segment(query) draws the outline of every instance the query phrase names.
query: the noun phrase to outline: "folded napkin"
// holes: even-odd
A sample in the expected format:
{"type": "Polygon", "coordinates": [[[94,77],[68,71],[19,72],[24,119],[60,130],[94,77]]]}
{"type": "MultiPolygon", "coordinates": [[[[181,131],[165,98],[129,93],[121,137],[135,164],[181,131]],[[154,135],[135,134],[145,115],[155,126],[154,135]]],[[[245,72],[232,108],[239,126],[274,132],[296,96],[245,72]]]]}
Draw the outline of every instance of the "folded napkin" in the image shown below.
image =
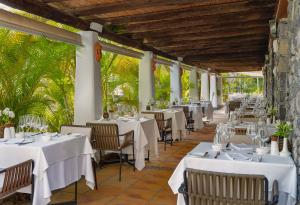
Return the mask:
{"type": "Polygon", "coordinates": [[[206,153],[208,152],[189,152],[188,155],[193,156],[199,157],[203,157],[208,154],[206,153]]]}
{"type": "Polygon", "coordinates": [[[239,153],[225,153],[225,155],[228,159],[233,160],[237,160],[246,161],[251,160],[251,158],[243,154],[239,153]]]}
{"type": "Polygon", "coordinates": [[[231,143],[231,147],[237,150],[249,150],[253,149],[251,146],[243,143],[241,144],[235,144],[231,143]]]}

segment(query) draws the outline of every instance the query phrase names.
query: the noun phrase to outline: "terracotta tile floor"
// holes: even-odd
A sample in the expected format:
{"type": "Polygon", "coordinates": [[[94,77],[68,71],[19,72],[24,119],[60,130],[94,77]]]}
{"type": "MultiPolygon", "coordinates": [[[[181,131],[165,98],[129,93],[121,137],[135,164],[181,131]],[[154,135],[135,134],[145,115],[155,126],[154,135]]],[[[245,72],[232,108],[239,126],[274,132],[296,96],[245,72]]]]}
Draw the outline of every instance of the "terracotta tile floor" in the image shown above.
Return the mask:
{"type": "MultiPolygon", "coordinates": [[[[78,185],[78,204],[83,205],[171,205],[176,204],[177,197],[172,192],[167,183],[173,171],[183,156],[202,141],[212,141],[215,130],[215,124],[212,123],[207,125],[197,132],[192,132],[183,140],[179,142],[175,142],[172,147],[168,145],[167,150],[163,151],[163,144],[159,145],[160,154],[159,158],[152,158],[151,161],[146,163],[146,167],[141,171],[133,171],[132,167],[124,164],[122,172],[122,181],[118,182],[118,164],[111,164],[97,170],[98,190],[94,191],[89,189],[85,184],[85,180],[81,180],[78,185]]],[[[74,187],[71,187],[55,192],[52,198],[52,203],[72,200],[74,187]]],[[[214,122],[219,122],[225,119],[224,115],[218,114],[214,116],[214,122]]],[[[8,204],[27,204],[19,201],[15,203],[11,200],[8,204]]]]}
{"type": "MultiPolygon", "coordinates": [[[[153,159],[149,162],[146,163],[146,167],[141,171],[133,171],[132,167],[127,165],[123,165],[122,176],[122,181],[118,182],[118,164],[111,164],[97,170],[98,184],[98,190],[96,191],[89,190],[85,184],[85,180],[81,180],[79,184],[78,204],[87,205],[167,205],[171,205],[176,204],[176,195],[173,194],[167,183],[173,171],[183,156],[199,143],[201,141],[212,141],[215,129],[215,125],[208,125],[199,131],[190,133],[183,141],[173,143],[172,148],[169,144],[166,151],[163,150],[163,144],[159,145],[160,154],[159,158],[153,159]]],[[[53,202],[72,199],[72,194],[73,188],[72,187],[54,194],[53,202]]]]}

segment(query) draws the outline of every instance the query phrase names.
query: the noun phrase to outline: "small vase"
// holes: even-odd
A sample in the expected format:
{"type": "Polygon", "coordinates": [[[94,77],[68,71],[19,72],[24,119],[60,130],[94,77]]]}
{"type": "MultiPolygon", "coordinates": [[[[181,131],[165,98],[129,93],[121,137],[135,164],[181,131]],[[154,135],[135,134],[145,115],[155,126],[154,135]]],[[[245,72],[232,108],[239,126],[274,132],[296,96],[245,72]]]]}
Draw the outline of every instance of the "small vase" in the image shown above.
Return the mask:
{"type": "Polygon", "coordinates": [[[9,127],[5,127],[4,132],[4,139],[8,140],[9,139],[11,138],[11,134],[10,129],[9,127]]]}
{"type": "Polygon", "coordinates": [[[15,128],[14,127],[10,127],[10,136],[11,138],[15,138],[15,128]]]}
{"type": "Polygon", "coordinates": [[[273,155],[279,155],[279,151],[278,142],[277,140],[279,139],[275,136],[272,136],[271,139],[271,149],[270,154],[273,155]]]}
{"type": "Polygon", "coordinates": [[[288,151],[288,139],[285,137],[284,136],[283,147],[280,153],[280,156],[288,157],[292,154],[288,151]]]}
{"type": "Polygon", "coordinates": [[[275,124],[276,122],[276,116],[273,116],[272,123],[275,124]]]}

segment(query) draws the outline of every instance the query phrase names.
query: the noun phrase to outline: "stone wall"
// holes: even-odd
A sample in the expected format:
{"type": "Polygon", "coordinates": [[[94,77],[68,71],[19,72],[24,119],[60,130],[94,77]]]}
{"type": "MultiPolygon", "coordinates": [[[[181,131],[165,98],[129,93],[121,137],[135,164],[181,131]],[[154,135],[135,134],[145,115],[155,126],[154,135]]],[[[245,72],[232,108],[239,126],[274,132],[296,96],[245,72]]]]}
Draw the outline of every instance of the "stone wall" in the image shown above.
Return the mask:
{"type": "Polygon", "coordinates": [[[277,31],[277,38],[273,40],[274,64],[274,104],[277,108],[279,112],[277,117],[281,120],[285,120],[286,118],[286,113],[288,93],[287,85],[287,78],[289,70],[289,57],[288,52],[289,54],[288,45],[288,20],[286,19],[282,19],[278,22],[277,31]]]}
{"type": "Polygon", "coordinates": [[[290,69],[288,73],[288,86],[289,94],[287,102],[288,106],[287,120],[293,122],[294,128],[294,135],[292,139],[293,143],[293,154],[296,161],[299,165],[300,153],[300,148],[299,150],[300,144],[300,0],[289,1],[288,15],[289,29],[288,35],[289,39],[288,45],[289,49],[289,65],[290,69]]]}

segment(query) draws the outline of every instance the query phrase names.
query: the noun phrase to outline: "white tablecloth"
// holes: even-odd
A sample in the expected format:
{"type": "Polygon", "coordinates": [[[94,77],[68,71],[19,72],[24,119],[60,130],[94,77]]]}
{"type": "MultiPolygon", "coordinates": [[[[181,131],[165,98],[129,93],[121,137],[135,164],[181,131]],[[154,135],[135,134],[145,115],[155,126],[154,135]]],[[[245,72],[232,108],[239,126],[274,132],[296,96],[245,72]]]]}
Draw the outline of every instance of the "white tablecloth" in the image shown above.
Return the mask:
{"type": "Polygon", "coordinates": [[[213,120],[213,107],[211,101],[200,101],[198,102],[194,102],[193,104],[201,105],[202,108],[204,108],[204,111],[206,115],[208,121],[209,120],[213,120]]]}
{"type": "Polygon", "coordinates": [[[297,185],[297,180],[296,167],[292,159],[278,156],[264,155],[262,161],[263,162],[229,160],[222,151],[221,156],[216,159],[213,158],[214,154],[211,151],[211,143],[201,143],[192,150],[193,153],[202,153],[209,151],[208,157],[204,158],[197,157],[190,155],[185,156],[178,165],[175,170],[168,182],[169,185],[174,193],[178,195],[177,205],[184,205],[185,203],[182,194],[178,194],[178,189],[183,181],[183,173],[186,168],[191,168],[201,170],[217,172],[233,173],[244,174],[250,174],[263,175],[268,178],[269,184],[269,191],[271,191],[273,182],[274,180],[278,180],[279,186],[279,205],[293,205],[296,203],[297,185]]]}
{"type": "Polygon", "coordinates": [[[192,117],[194,121],[194,127],[197,131],[198,130],[204,127],[204,125],[202,119],[203,118],[202,107],[198,105],[194,104],[195,105],[188,105],[189,107],[189,111],[193,111],[193,115],[192,117]]]}
{"type": "MultiPolygon", "coordinates": [[[[154,119],[150,119],[142,118],[138,121],[134,119],[123,119],[104,121],[105,120],[97,121],[99,123],[116,123],[118,126],[119,130],[119,134],[123,134],[129,131],[133,130],[134,132],[135,157],[135,166],[138,170],[142,170],[145,166],[145,150],[149,150],[147,149],[150,148],[150,151],[155,153],[156,157],[159,154],[158,149],[158,145],[157,141],[160,137],[158,128],[157,124],[154,119]]],[[[124,151],[125,153],[132,154],[132,148],[126,148],[124,151]]]]}
{"type": "Polygon", "coordinates": [[[169,109],[167,110],[163,110],[165,118],[165,119],[170,118],[172,118],[172,136],[174,140],[179,139],[181,134],[183,139],[184,138],[186,137],[186,128],[185,130],[186,120],[185,115],[183,111],[181,110],[169,109]]]}
{"type": "MultiPolygon", "coordinates": [[[[84,175],[88,186],[93,189],[95,184],[93,175],[93,171],[91,158],[93,155],[93,151],[89,140],[84,136],[63,136],[59,138],[48,142],[38,141],[24,145],[8,144],[0,143],[0,167],[5,168],[22,162],[30,159],[34,159],[34,168],[33,172],[34,176],[35,184],[33,204],[40,205],[48,204],[50,201],[51,191],[65,187],[79,180],[83,174],[84,175]]],[[[20,190],[20,192],[25,192],[30,193],[30,187],[20,190]]]]}

